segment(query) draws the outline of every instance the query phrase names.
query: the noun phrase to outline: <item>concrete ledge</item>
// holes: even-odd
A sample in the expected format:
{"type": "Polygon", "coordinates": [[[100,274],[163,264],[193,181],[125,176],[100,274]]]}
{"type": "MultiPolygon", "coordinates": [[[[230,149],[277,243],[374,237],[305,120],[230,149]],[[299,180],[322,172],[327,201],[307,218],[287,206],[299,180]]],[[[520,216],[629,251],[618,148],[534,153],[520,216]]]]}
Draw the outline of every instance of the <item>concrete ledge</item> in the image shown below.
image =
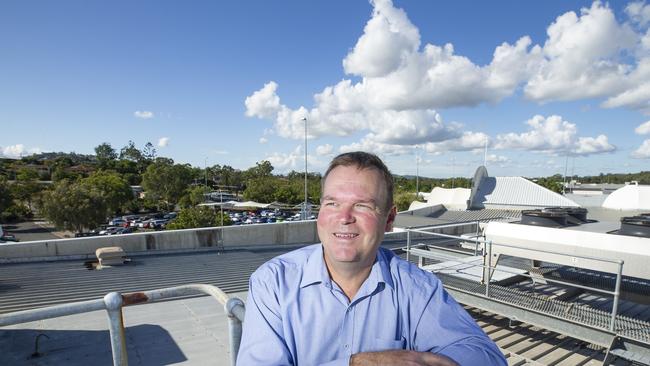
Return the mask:
{"type": "Polygon", "coordinates": [[[219,227],[125,234],[120,235],[22,242],[0,245],[0,263],[17,262],[38,259],[43,260],[65,258],[93,257],[97,248],[116,246],[122,247],[127,254],[134,252],[164,252],[203,249],[225,249],[250,245],[260,246],[269,245],[290,245],[319,242],[315,220],[305,221],[254,225],[219,227]]]}

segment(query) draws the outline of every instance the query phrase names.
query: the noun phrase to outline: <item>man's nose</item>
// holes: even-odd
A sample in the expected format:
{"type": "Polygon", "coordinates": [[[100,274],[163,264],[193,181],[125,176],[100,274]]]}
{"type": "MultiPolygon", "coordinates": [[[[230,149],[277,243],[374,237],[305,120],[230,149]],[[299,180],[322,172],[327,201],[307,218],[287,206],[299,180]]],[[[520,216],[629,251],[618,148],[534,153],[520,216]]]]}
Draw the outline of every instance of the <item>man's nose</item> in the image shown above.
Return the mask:
{"type": "Polygon", "coordinates": [[[351,205],[343,205],[340,210],[339,213],[339,222],[343,224],[347,224],[354,223],[356,219],[353,213],[353,206],[351,205]]]}

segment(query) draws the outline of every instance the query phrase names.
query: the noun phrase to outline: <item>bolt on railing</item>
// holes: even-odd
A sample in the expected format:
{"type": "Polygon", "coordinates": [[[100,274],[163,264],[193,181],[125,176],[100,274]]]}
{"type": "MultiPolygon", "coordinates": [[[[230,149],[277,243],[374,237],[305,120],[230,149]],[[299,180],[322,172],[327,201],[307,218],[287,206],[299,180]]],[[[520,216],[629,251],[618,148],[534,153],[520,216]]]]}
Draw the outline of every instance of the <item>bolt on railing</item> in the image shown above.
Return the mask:
{"type": "Polygon", "coordinates": [[[229,333],[231,364],[235,365],[241,339],[242,328],[245,312],[245,305],[241,299],[234,297],[230,297],[218,287],[204,284],[192,284],[133,293],[121,294],[117,292],[112,292],[99,299],[52,306],[42,308],[20,311],[0,315],[0,326],[4,326],[70,315],[100,310],[107,310],[112,353],[114,366],[128,366],[128,361],[122,312],[122,307],[138,304],[155,302],[166,299],[189,295],[206,294],[218,300],[223,306],[229,320],[229,333]]]}

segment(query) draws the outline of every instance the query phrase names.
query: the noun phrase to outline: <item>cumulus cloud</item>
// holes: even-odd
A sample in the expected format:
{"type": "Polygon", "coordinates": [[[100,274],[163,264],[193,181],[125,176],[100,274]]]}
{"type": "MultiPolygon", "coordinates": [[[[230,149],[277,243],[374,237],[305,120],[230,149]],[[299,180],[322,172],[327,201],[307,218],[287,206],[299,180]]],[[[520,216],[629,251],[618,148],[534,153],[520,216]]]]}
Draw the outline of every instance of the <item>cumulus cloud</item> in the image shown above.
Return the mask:
{"type": "Polygon", "coordinates": [[[154,118],[154,113],[150,111],[139,111],[139,110],[134,112],[134,116],[137,118],[144,119],[149,119],[154,118]]]}
{"type": "Polygon", "coordinates": [[[600,135],[596,138],[588,137],[578,137],[576,125],[567,121],[563,120],[561,116],[555,115],[547,117],[537,115],[525,122],[529,127],[529,131],[520,134],[514,133],[501,134],[496,137],[496,142],[494,147],[498,149],[516,149],[558,154],[588,155],[615,151],[617,148],[609,143],[606,135],[600,135]]]}
{"type": "Polygon", "coordinates": [[[646,139],[638,149],[633,152],[632,152],[631,156],[634,158],[641,159],[645,159],[650,158],[650,139],[646,139]]]}
{"type": "Polygon", "coordinates": [[[170,139],[169,137],[161,137],[158,141],[157,146],[160,147],[164,147],[168,146],[170,139]]]}
{"type": "Polygon", "coordinates": [[[504,156],[500,155],[492,154],[488,154],[486,158],[487,162],[494,163],[506,163],[510,162],[510,159],[504,156]]]}
{"type": "Polygon", "coordinates": [[[268,142],[268,139],[264,137],[260,137],[259,142],[260,144],[264,144],[268,142]]]}
{"type": "Polygon", "coordinates": [[[37,147],[26,149],[23,144],[17,144],[13,145],[4,147],[0,147],[0,151],[2,156],[10,158],[19,158],[25,155],[37,154],[41,153],[41,149],[37,147]]]}
{"type": "Polygon", "coordinates": [[[266,158],[273,166],[273,168],[279,171],[286,171],[296,169],[298,166],[298,164],[304,164],[304,154],[302,150],[302,145],[298,145],[292,152],[288,153],[279,153],[277,152],[272,154],[266,158]]]}
{"type": "Polygon", "coordinates": [[[627,24],[619,24],[610,8],[596,0],[590,8],[582,8],[579,15],[572,11],[559,16],[547,29],[548,38],[543,47],[543,58],[537,69],[525,86],[525,94],[528,98],[539,101],[560,100],[571,100],[614,95],[624,91],[629,87],[626,76],[630,70],[630,66],[616,61],[621,52],[634,48],[639,37],[627,24]]]}
{"type": "MultiPolygon", "coordinates": [[[[325,87],[314,95],[314,106],[293,108],[281,103],[277,82],[270,81],[245,99],[246,116],[273,120],[273,133],[283,138],[303,139],[306,118],[308,139],[326,136],[362,136],[358,142],[340,147],[341,151],[361,149],[392,154],[409,153],[413,144],[421,144],[430,152],[436,154],[451,150],[470,150],[481,148],[486,138],[477,132],[465,133],[457,126],[444,123],[439,113],[441,109],[498,102],[520,91],[528,99],[540,102],[601,98],[605,108],[623,107],[635,109],[650,113],[650,30],[641,28],[648,25],[645,3],[632,4],[625,9],[629,22],[619,21],[608,4],[597,1],[579,11],[559,15],[547,28],[547,38],[542,45],[534,44],[529,36],[523,35],[515,42],[497,45],[488,64],[480,65],[455,52],[453,44],[436,45],[422,42],[418,28],[409,19],[404,10],[395,7],[390,0],[371,0],[373,11],[359,38],[342,61],[343,70],[351,77],[325,87]]],[[[504,134],[496,142],[500,147],[552,152],[565,151],[577,154],[590,154],[615,150],[605,137],[578,137],[574,124],[550,121],[542,124],[523,134],[504,134]],[[544,138],[547,128],[553,134],[544,138]]]]}
{"type": "Polygon", "coordinates": [[[643,27],[650,23],[650,5],[646,5],[644,1],[638,1],[630,3],[626,6],[625,11],[626,13],[633,22],[643,27]]]}
{"type": "Polygon", "coordinates": [[[245,114],[250,117],[269,118],[273,117],[279,111],[280,105],[280,100],[276,93],[278,85],[275,81],[270,81],[261,89],[255,92],[250,96],[245,99],[246,112],[245,114]]]}
{"type": "Polygon", "coordinates": [[[327,144],[323,145],[317,146],[316,151],[317,155],[322,156],[331,154],[333,151],[333,146],[330,144],[327,144]]]}
{"type": "Polygon", "coordinates": [[[648,121],[644,123],[635,128],[635,133],[641,135],[650,134],[650,121],[648,121]]]}
{"type": "Polygon", "coordinates": [[[489,143],[489,136],[481,132],[466,131],[461,136],[443,141],[434,143],[428,143],[424,145],[424,149],[429,153],[437,154],[448,151],[470,151],[484,148],[487,140],[489,143]]]}

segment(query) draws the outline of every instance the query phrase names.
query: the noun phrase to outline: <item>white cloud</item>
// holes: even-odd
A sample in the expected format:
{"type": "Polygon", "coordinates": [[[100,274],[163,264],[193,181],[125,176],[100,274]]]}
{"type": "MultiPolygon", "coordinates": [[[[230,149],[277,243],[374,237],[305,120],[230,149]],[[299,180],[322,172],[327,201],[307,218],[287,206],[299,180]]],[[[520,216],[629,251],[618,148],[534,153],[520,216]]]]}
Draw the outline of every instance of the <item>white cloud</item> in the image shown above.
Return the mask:
{"type": "Polygon", "coordinates": [[[539,101],[560,100],[572,100],[613,95],[623,91],[628,87],[625,75],[630,71],[630,66],[615,61],[620,53],[635,46],[638,37],[628,25],[618,23],[612,9],[596,0],[590,8],[582,8],[579,16],[574,12],[568,12],[558,17],[547,29],[548,38],[543,47],[544,60],[538,65],[537,71],[525,85],[525,94],[528,98],[539,101]]]}
{"type": "Polygon", "coordinates": [[[259,142],[260,144],[264,144],[268,142],[268,139],[264,137],[260,137],[259,142]]]}
{"type": "Polygon", "coordinates": [[[650,120],[644,123],[643,123],[637,127],[634,130],[636,134],[641,135],[650,134],[650,120]]]}
{"type": "MultiPolygon", "coordinates": [[[[302,171],[304,168],[304,161],[305,157],[302,145],[298,145],[291,153],[282,153],[276,152],[270,155],[266,158],[278,172],[287,172],[291,170],[297,170],[302,171]]],[[[323,166],[323,163],[311,155],[308,155],[307,159],[308,161],[309,171],[313,171],[323,166]]]]}
{"type": "Polygon", "coordinates": [[[427,152],[436,154],[448,151],[470,151],[484,148],[486,141],[489,141],[489,137],[485,133],[468,131],[465,132],[459,137],[435,143],[427,143],[424,147],[427,152]]]}
{"type": "Polygon", "coordinates": [[[488,154],[486,158],[487,162],[494,163],[506,163],[510,162],[510,159],[504,156],[500,155],[492,154],[488,154]]]}
{"type": "MultiPolygon", "coordinates": [[[[326,136],[363,136],[360,141],[341,147],[342,151],[353,149],[377,149],[388,154],[399,154],[410,151],[411,144],[423,144],[432,154],[453,150],[470,150],[480,148],[476,133],[465,135],[458,127],[443,123],[439,113],[440,109],[498,102],[522,89],[525,97],[539,102],[573,100],[588,98],[605,98],[602,107],[625,107],[650,112],[650,31],[638,29],[638,24],[645,24],[645,5],[628,6],[627,15],[637,23],[619,22],[608,4],[596,1],[579,12],[568,12],[557,17],[547,30],[548,37],[542,46],[533,43],[529,36],[522,36],[513,44],[505,42],[495,47],[492,59],[488,64],[478,65],[465,56],[456,54],[452,44],[438,45],[422,43],[419,31],[402,9],[394,7],[390,0],[371,0],[373,12],[357,42],[342,61],[344,71],[353,77],[325,87],[314,95],[314,106],[293,108],[281,103],[276,82],[269,82],[246,98],[246,116],[274,120],[273,132],[283,138],[304,139],[303,117],[307,119],[307,134],[310,139],[326,136]],[[641,50],[647,42],[646,53],[641,50]]],[[[549,152],[566,151],[578,154],[586,154],[611,151],[616,148],[603,138],[579,138],[574,124],[549,123],[532,128],[529,133],[501,135],[498,146],[549,152]],[[545,137],[546,128],[551,128],[552,136],[545,137]]]]}
{"type": "Polygon", "coordinates": [[[170,139],[169,137],[161,137],[158,141],[157,147],[164,147],[168,146],[170,139]]]}
{"type": "Polygon", "coordinates": [[[317,155],[322,156],[331,154],[333,151],[333,146],[330,144],[327,144],[323,145],[317,146],[316,151],[317,155]]]}
{"type": "Polygon", "coordinates": [[[139,110],[134,112],[134,116],[141,119],[150,119],[154,117],[154,113],[150,111],[139,111],[139,110]]]}
{"type": "Polygon", "coordinates": [[[650,5],[646,5],[644,1],[637,1],[631,3],[626,6],[625,11],[626,13],[632,21],[642,27],[648,25],[650,22],[650,5]]]}
{"type": "Polygon", "coordinates": [[[615,151],[616,147],[608,142],[607,136],[601,134],[595,138],[591,137],[579,137],[573,152],[578,155],[585,155],[602,153],[615,151]]]}
{"type": "Polygon", "coordinates": [[[400,68],[417,49],[420,43],[420,37],[418,29],[411,23],[403,10],[394,8],[391,0],[373,0],[374,9],[372,17],[365,26],[364,33],[358,40],[354,48],[342,62],[346,73],[359,75],[365,77],[377,77],[384,76],[400,68]]]}
{"type": "Polygon", "coordinates": [[[278,85],[275,81],[270,81],[261,89],[255,92],[250,96],[245,99],[246,110],[245,114],[250,117],[269,118],[273,117],[279,110],[280,106],[280,100],[276,93],[278,85]]]}
{"type": "Polygon", "coordinates": [[[361,140],[361,141],[341,146],[338,151],[342,153],[354,151],[363,151],[372,152],[379,155],[402,155],[410,153],[413,149],[409,146],[397,145],[378,142],[370,138],[366,137],[361,140]]]}
{"type": "Polygon", "coordinates": [[[495,148],[500,149],[517,149],[557,154],[587,155],[614,151],[616,148],[608,142],[607,136],[601,135],[595,138],[589,137],[578,137],[576,125],[567,121],[563,120],[561,116],[555,115],[546,118],[540,115],[536,115],[525,123],[529,126],[529,131],[520,134],[514,133],[502,134],[497,136],[496,141],[495,148]]]}
{"type": "Polygon", "coordinates": [[[641,159],[645,159],[650,158],[650,139],[646,139],[638,149],[634,151],[631,155],[634,158],[641,159]]]}
{"type": "Polygon", "coordinates": [[[26,155],[38,154],[42,152],[40,148],[36,147],[28,149],[27,150],[23,144],[17,144],[13,145],[4,147],[0,147],[0,152],[4,157],[13,158],[19,158],[26,155]]]}

